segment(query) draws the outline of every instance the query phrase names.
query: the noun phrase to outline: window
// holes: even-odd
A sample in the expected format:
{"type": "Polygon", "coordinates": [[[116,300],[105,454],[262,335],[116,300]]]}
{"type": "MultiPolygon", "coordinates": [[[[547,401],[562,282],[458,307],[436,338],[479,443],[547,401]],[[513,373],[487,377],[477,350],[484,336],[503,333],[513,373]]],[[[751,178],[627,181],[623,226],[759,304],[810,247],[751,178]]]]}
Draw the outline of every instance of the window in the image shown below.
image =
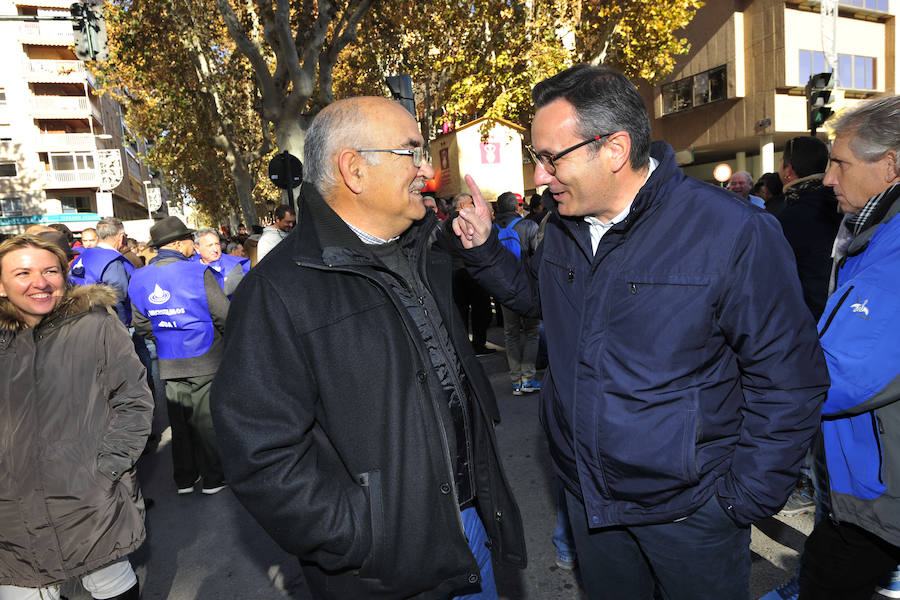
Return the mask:
{"type": "Polygon", "coordinates": [[[22,203],[21,198],[18,197],[0,198],[0,216],[9,217],[18,216],[22,216],[22,203]]]}
{"type": "Polygon", "coordinates": [[[663,114],[669,114],[725,99],[727,86],[727,71],[724,65],[662,86],[663,114]]]}
{"type": "Polygon", "coordinates": [[[94,170],[94,157],[92,152],[74,152],[60,153],[54,152],[49,154],[49,158],[52,170],[57,171],[77,171],[94,170]]]}
{"type": "Polygon", "coordinates": [[[0,177],[15,177],[18,175],[17,171],[17,167],[16,163],[10,162],[5,163],[0,163],[0,177]]]}
{"type": "Polygon", "coordinates": [[[884,12],[888,12],[888,0],[840,0],[839,3],[843,5],[855,6],[872,10],[876,10],[884,12]]]}
{"type": "Polygon", "coordinates": [[[92,212],[91,207],[90,198],[81,196],[65,196],[60,198],[63,213],[85,213],[92,212]]]}
{"type": "MultiPolygon", "coordinates": [[[[838,78],[836,86],[851,89],[875,90],[875,58],[855,55],[838,54],[838,78]]],[[[812,74],[825,72],[831,72],[832,68],[826,66],[824,53],[820,51],[799,50],[799,84],[804,86],[812,74]]]]}

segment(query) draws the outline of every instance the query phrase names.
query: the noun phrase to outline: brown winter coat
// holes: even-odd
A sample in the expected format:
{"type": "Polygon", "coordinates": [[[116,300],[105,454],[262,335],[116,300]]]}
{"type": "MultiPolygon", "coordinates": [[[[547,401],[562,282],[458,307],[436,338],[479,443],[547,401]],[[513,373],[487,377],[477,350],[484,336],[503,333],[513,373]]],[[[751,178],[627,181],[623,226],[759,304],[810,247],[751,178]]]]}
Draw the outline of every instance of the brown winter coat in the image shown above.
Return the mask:
{"type": "Polygon", "coordinates": [[[145,371],[136,356],[128,333],[110,309],[116,302],[116,292],[105,286],[93,285],[69,289],[60,304],[34,328],[27,328],[8,299],[0,299],[0,585],[35,587],[57,584],[108,565],[136,549],[144,540],[144,506],[133,468],[143,449],[151,427],[153,400],[145,381],[145,371]]]}

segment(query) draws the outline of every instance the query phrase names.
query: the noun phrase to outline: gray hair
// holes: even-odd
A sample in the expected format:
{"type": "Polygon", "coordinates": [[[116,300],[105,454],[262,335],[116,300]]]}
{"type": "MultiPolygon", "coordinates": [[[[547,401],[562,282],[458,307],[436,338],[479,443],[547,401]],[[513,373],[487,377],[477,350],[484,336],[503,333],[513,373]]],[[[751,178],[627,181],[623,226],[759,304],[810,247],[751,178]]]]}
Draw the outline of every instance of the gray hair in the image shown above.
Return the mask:
{"type": "Polygon", "coordinates": [[[454,196],[452,200],[452,208],[455,210],[459,210],[460,206],[464,199],[468,198],[469,200],[473,200],[471,194],[462,192],[464,193],[459,193],[454,196]]]}
{"type": "Polygon", "coordinates": [[[204,228],[196,231],[193,237],[193,241],[198,244],[201,238],[207,235],[214,235],[218,241],[219,237],[218,232],[213,229],[209,228],[204,228]]]}
{"type": "MultiPolygon", "coordinates": [[[[369,113],[362,109],[358,98],[351,98],[332,103],[317,114],[307,131],[304,146],[304,181],[312,184],[323,194],[337,184],[336,167],[333,161],[338,152],[344,148],[358,148],[367,146],[369,125],[369,113]]],[[[360,155],[368,164],[375,165],[380,163],[376,153],[364,153],[360,155]]]]}
{"type": "Polygon", "coordinates": [[[106,240],[114,237],[120,233],[124,232],[124,225],[120,219],[112,217],[108,217],[99,221],[95,227],[98,239],[102,240],[106,240]]]}
{"type": "MultiPolygon", "coordinates": [[[[849,146],[854,155],[865,162],[876,162],[892,149],[900,158],[900,95],[891,95],[869,102],[862,103],[856,107],[841,113],[830,127],[835,135],[851,135],[849,146]]],[[[895,162],[894,168],[900,175],[900,170],[895,162]]]]}
{"type": "Polygon", "coordinates": [[[732,179],[736,176],[742,176],[745,181],[746,181],[747,185],[752,187],[754,183],[753,179],[750,173],[746,171],[738,171],[732,174],[732,179]]]}

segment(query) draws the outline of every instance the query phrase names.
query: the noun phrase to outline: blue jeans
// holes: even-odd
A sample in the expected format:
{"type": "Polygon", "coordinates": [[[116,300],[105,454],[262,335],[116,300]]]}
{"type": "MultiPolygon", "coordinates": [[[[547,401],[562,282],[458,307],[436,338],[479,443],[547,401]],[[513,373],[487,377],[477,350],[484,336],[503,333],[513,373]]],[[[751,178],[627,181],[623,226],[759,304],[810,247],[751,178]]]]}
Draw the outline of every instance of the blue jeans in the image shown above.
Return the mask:
{"type": "Polygon", "coordinates": [[[557,525],[552,537],[553,542],[556,548],[558,556],[565,558],[571,561],[576,559],[576,551],[570,523],[565,495],[565,488],[561,479],[557,476],[556,480],[557,492],[557,525]]]}
{"type": "Polygon", "coordinates": [[[481,592],[457,596],[453,600],[497,600],[498,596],[495,583],[490,552],[486,545],[488,538],[482,522],[479,517],[476,509],[473,507],[462,510],[461,515],[466,537],[480,570],[481,580],[481,592]]]}
{"type": "Polygon", "coordinates": [[[659,524],[592,529],[588,527],[583,503],[567,490],[566,499],[585,590],[590,600],[652,600],[656,587],[664,600],[745,600],[749,599],[750,555],[750,528],[739,526],[732,521],[714,496],[691,515],[679,521],[659,524]]]}

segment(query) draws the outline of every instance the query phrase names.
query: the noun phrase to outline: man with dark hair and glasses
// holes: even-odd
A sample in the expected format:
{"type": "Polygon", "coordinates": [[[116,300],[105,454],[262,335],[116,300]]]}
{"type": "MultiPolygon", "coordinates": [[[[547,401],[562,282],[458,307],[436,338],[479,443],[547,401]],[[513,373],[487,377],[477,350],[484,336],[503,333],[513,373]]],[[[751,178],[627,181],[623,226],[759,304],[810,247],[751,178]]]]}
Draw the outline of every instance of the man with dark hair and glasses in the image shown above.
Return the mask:
{"type": "Polygon", "coordinates": [[[562,479],[584,586],[590,599],[650,600],[656,593],[673,600],[745,598],[749,595],[750,524],[775,513],[788,497],[817,421],[828,379],[814,326],[805,309],[790,250],[776,220],[733,194],[685,176],[677,166],[672,148],[663,142],[650,143],[649,119],[640,95],[625,77],[606,67],[576,66],[538,84],[532,92],[536,110],[532,125],[535,186],[546,186],[542,199],[549,212],[542,241],[530,262],[515,260],[491,231],[488,209],[470,176],[467,180],[476,202],[446,229],[473,275],[502,303],[523,314],[544,319],[550,365],[543,381],[541,415],[557,474],[562,479]]]}
{"type": "Polygon", "coordinates": [[[332,103],[315,117],[306,135],[304,196],[296,235],[289,236],[244,278],[231,303],[225,358],[214,386],[214,417],[230,486],[249,511],[284,549],[299,557],[315,599],[410,598],[445,600],[459,596],[482,600],[497,600],[491,556],[517,566],[525,566],[524,536],[519,512],[501,467],[493,429],[499,413],[489,380],[475,356],[452,295],[452,257],[441,248],[436,215],[424,207],[421,191],[434,172],[423,152],[424,141],[415,121],[400,104],[383,98],[354,98],[332,103]]]}

